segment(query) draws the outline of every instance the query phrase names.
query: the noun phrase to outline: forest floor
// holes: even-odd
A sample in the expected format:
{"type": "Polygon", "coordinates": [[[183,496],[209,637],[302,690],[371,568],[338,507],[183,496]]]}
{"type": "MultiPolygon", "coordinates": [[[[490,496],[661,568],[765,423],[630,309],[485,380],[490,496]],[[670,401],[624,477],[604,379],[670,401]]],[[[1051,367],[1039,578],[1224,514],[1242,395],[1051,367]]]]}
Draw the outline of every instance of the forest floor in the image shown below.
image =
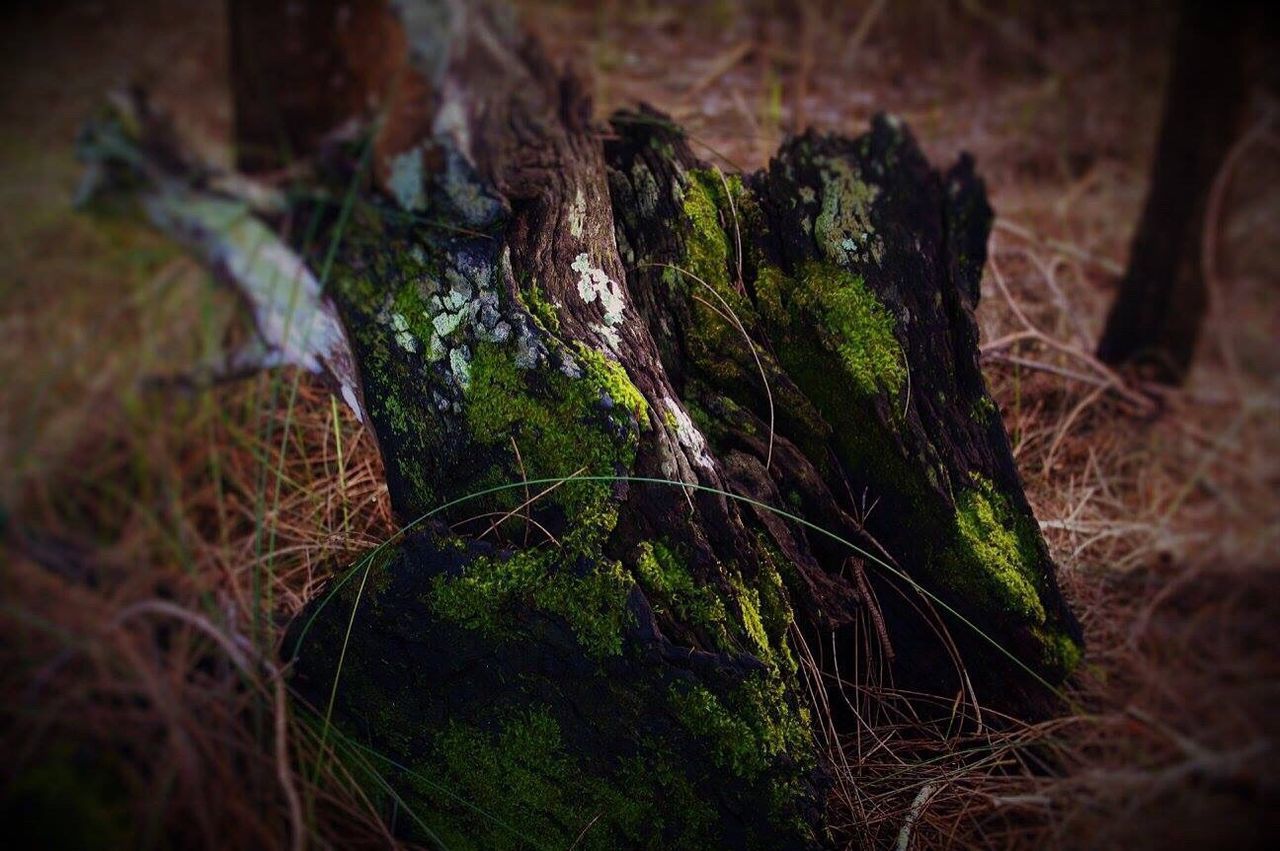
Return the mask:
{"type": "MultiPolygon", "coordinates": [[[[1265,843],[1280,810],[1280,660],[1273,628],[1280,620],[1280,154],[1274,103],[1260,97],[1206,229],[1213,305],[1194,371],[1184,388],[1158,390],[1112,374],[1090,358],[1140,210],[1161,102],[1171,18],[1166,10],[1042,11],[1008,19],[977,3],[799,3],[771,15],[763,3],[527,2],[526,17],[559,56],[593,78],[601,113],[645,99],[686,125],[700,154],[737,170],[761,167],[787,131],[805,126],[854,135],[881,109],[902,116],[938,166],[972,151],[997,213],[979,313],[987,379],[1004,416],[1027,489],[1089,643],[1060,718],[997,733],[924,730],[899,724],[894,695],[869,683],[855,697],[867,725],[828,748],[839,769],[830,808],[842,840],[855,845],[994,847],[1248,847],[1265,843]]],[[[9,7],[0,35],[0,746],[6,825],[19,807],[45,817],[41,845],[83,823],[103,843],[131,822],[150,846],[285,847],[302,822],[317,841],[355,847],[386,844],[366,800],[299,725],[291,723],[275,663],[282,627],[340,563],[394,532],[376,449],[366,434],[307,376],[279,373],[188,395],[163,380],[216,360],[237,317],[235,300],[181,253],[140,227],[75,214],[74,133],[113,85],[143,82],[205,156],[226,163],[230,116],[218,4],[111,2],[9,7]]]]}

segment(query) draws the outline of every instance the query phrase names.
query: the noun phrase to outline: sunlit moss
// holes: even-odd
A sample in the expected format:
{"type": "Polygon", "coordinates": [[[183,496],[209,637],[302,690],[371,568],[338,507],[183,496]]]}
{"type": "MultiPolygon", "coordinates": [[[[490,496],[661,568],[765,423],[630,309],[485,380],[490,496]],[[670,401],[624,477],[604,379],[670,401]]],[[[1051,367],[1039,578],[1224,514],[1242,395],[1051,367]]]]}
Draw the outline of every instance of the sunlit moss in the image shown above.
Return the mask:
{"type": "MultiPolygon", "coordinates": [[[[795,321],[805,325],[805,317],[811,317],[822,348],[838,357],[843,375],[863,393],[869,395],[884,391],[899,393],[906,382],[906,363],[895,332],[892,314],[858,276],[829,264],[811,261],[804,264],[794,279],[771,266],[761,270],[757,279],[757,290],[762,308],[772,312],[774,320],[789,326],[795,321]]],[[[790,370],[804,356],[812,342],[797,337],[781,349],[783,362],[790,370]]]]}
{"type": "Polygon", "coordinates": [[[786,754],[798,761],[812,760],[813,748],[807,708],[793,706],[782,683],[777,677],[762,673],[745,682],[724,700],[699,684],[679,683],[672,686],[670,696],[672,707],[685,726],[696,735],[710,743],[716,763],[740,777],[754,779],[770,769],[781,755],[786,754]]]}
{"type": "Polygon", "coordinates": [[[522,604],[563,617],[584,649],[596,659],[620,654],[627,617],[626,601],[633,584],[618,562],[604,559],[579,574],[576,555],[567,558],[557,549],[526,549],[505,557],[475,558],[459,577],[436,576],[427,602],[433,615],[500,639],[514,636],[511,614],[522,604]]]}
{"type": "MultiPolygon", "coordinates": [[[[638,440],[637,416],[645,413],[644,401],[620,367],[607,367],[602,356],[583,354],[582,376],[574,379],[555,369],[527,370],[518,368],[511,350],[483,343],[473,358],[464,416],[475,443],[508,452],[513,440],[519,449],[524,478],[536,479],[562,477],[622,475],[632,467],[638,440]]],[[[612,500],[612,485],[603,481],[568,482],[549,494],[545,502],[561,506],[572,525],[605,520],[607,506],[612,500]]],[[[500,472],[508,482],[521,474],[515,466],[500,472]]],[[[601,541],[604,535],[592,535],[592,541],[601,541]]],[[[606,535],[612,526],[598,530],[606,535]]]]}
{"type": "Polygon", "coordinates": [[[681,621],[701,630],[715,642],[719,649],[726,650],[733,646],[732,633],[729,615],[723,600],[710,586],[698,583],[680,558],[661,542],[643,542],[638,547],[635,562],[636,577],[649,595],[651,602],[661,611],[670,611],[681,621]]]}
{"type": "Polygon", "coordinates": [[[1034,531],[1027,520],[1014,512],[1007,498],[996,490],[990,481],[974,476],[974,487],[965,489],[956,496],[956,542],[948,552],[944,577],[954,586],[962,588],[972,597],[1000,609],[1014,612],[1036,624],[1044,624],[1046,615],[1036,588],[1038,553],[1034,531]]]}

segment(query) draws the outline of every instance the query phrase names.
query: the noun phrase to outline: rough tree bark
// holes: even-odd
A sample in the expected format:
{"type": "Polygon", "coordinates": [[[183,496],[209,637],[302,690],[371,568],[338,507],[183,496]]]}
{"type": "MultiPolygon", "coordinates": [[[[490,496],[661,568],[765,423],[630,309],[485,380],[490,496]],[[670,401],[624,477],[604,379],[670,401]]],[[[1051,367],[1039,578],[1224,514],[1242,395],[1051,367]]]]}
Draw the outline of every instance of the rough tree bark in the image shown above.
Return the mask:
{"type": "MultiPolygon", "coordinates": [[[[395,511],[413,529],[348,572],[294,624],[286,643],[298,695],[331,717],[345,740],[388,757],[397,830],[459,846],[823,846],[823,766],[800,657],[816,647],[825,673],[884,670],[900,685],[1035,716],[1080,657],[1080,631],[1065,604],[977,362],[975,308],[991,212],[968,158],[942,175],[929,167],[905,126],[882,117],[858,140],[809,134],[787,142],[764,172],[730,176],[694,158],[681,131],[653,110],[621,114],[601,129],[576,78],[559,71],[499,5],[405,2],[384,7],[405,63],[371,88],[387,93],[370,131],[312,143],[313,188],[271,219],[324,281],[344,324],[362,386],[362,409],[379,441],[395,511]]],[[[177,159],[145,169],[101,139],[128,129],[106,121],[84,147],[113,182],[152,197],[178,181],[202,198],[216,190],[177,159]]]]}

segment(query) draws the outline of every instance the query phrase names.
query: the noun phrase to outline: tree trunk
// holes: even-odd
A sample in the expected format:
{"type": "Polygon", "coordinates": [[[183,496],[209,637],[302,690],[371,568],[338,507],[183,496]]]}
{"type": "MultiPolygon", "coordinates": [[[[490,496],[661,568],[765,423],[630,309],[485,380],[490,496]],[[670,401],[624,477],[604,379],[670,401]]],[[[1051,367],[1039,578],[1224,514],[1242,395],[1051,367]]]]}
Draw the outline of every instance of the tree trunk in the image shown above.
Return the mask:
{"type": "Polygon", "coordinates": [[[1190,367],[1208,299],[1203,258],[1205,218],[1211,187],[1238,132],[1248,93],[1243,56],[1249,4],[1238,0],[1217,4],[1183,0],[1149,193],[1132,245],[1129,263],[1099,344],[1098,357],[1111,364],[1131,363],[1147,370],[1155,380],[1180,384],[1190,367]]]}
{"type": "MultiPolygon", "coordinates": [[[[603,135],[579,83],[557,71],[503,9],[489,4],[393,3],[408,58],[396,85],[422,98],[385,106],[378,131],[315,150],[316,188],[287,212],[297,249],[322,276],[344,322],[397,515],[413,528],[348,571],[293,624],[287,643],[297,693],[332,719],[352,758],[376,751],[398,797],[396,827],[410,835],[483,846],[822,846],[823,768],[802,669],[819,663],[831,689],[837,672],[887,670],[898,685],[941,696],[948,712],[957,694],[1028,716],[1043,712],[1080,655],[1080,632],[1064,601],[978,365],[974,317],[991,211],[968,158],[941,175],[929,167],[906,128],[886,117],[856,141],[811,134],[787,142],[764,172],[731,176],[695,159],[679,129],[653,110],[616,115],[603,135]]],[[[113,162],[116,178],[139,176],[130,160],[113,162]]]]}

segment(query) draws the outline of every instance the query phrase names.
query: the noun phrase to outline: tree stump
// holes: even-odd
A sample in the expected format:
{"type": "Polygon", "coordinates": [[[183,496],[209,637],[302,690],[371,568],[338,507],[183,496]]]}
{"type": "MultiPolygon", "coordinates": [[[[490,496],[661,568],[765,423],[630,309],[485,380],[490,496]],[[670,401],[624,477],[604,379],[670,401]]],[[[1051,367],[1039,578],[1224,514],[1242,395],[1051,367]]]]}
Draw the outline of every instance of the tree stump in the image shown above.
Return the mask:
{"type": "MultiPolygon", "coordinates": [[[[901,122],[882,116],[857,140],[810,133],[787,142],[763,172],[729,175],[694,158],[680,129],[652,109],[616,115],[607,130],[594,125],[583,87],[551,65],[502,8],[489,4],[391,3],[406,51],[396,90],[420,93],[419,101],[389,96],[379,123],[314,150],[312,187],[272,220],[324,283],[343,322],[397,513],[411,530],[360,562],[296,620],[286,641],[295,690],[357,755],[382,771],[397,831],[456,847],[824,846],[824,763],[809,705],[812,689],[835,688],[837,671],[889,669],[898,685],[1029,715],[1043,713],[1080,656],[1080,632],[1063,599],[978,364],[974,318],[991,212],[969,159],[935,172],[901,122]],[[806,646],[835,649],[813,661],[806,646]]],[[[144,196],[183,180],[192,192],[214,194],[177,160],[145,168],[106,145],[86,148],[144,196]]],[[[853,722],[836,714],[822,734],[853,722]]]]}

